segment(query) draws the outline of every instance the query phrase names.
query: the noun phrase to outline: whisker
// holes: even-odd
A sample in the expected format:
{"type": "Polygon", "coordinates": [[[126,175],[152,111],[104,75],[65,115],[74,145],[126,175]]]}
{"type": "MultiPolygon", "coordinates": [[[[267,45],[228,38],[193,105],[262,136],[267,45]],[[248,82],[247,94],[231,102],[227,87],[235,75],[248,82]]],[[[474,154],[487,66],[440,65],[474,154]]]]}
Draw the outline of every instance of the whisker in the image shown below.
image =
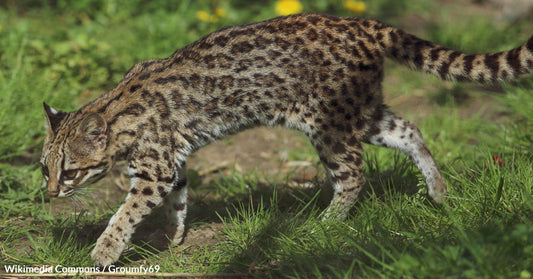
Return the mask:
{"type": "Polygon", "coordinates": [[[75,195],[74,196],[73,194],[72,199],[77,207],[78,208],[81,210],[82,208],[87,207],[88,207],[88,202],[82,197],[75,195]]]}
{"type": "Polygon", "coordinates": [[[89,188],[82,187],[80,188],[76,188],[75,190],[75,194],[80,201],[86,206],[90,205],[89,204],[89,200],[94,200],[94,198],[91,194],[92,190],[89,190],[89,188]]]}
{"type": "Polygon", "coordinates": [[[79,211],[79,208],[81,211],[81,207],[80,202],[78,197],[74,196],[69,196],[70,202],[71,200],[74,206],[75,210],[75,211],[79,211]]]}
{"type": "Polygon", "coordinates": [[[92,198],[91,191],[86,188],[79,188],[81,189],[77,189],[75,192],[76,195],[85,197],[86,198],[92,198]]]}

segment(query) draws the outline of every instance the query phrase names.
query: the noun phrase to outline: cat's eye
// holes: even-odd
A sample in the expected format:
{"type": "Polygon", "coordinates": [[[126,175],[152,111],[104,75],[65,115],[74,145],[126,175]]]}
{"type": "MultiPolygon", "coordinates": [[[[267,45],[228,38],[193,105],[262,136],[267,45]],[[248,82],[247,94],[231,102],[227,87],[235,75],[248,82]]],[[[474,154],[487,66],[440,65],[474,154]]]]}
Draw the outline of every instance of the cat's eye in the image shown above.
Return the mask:
{"type": "Polygon", "coordinates": [[[50,177],[49,176],[49,172],[47,166],[45,166],[45,165],[41,163],[41,169],[42,175],[46,178],[50,177]]]}
{"type": "Polygon", "coordinates": [[[78,171],[79,170],[67,170],[62,172],[62,176],[63,180],[72,180],[76,178],[78,171]]]}

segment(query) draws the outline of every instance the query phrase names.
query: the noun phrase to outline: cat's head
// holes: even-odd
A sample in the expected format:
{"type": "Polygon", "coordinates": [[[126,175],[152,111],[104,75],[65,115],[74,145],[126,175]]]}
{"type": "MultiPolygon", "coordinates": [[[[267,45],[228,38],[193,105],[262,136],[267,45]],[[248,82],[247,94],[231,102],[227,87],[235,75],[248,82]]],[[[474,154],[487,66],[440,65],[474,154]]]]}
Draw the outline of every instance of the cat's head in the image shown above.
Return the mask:
{"type": "Polygon", "coordinates": [[[84,116],[74,113],[68,113],[56,110],[43,103],[47,122],[47,134],[44,143],[40,160],[42,173],[46,181],[49,197],[70,197],[81,187],[95,182],[104,176],[112,165],[112,161],[105,152],[108,145],[108,129],[106,120],[99,114],[95,113],[84,116]]]}

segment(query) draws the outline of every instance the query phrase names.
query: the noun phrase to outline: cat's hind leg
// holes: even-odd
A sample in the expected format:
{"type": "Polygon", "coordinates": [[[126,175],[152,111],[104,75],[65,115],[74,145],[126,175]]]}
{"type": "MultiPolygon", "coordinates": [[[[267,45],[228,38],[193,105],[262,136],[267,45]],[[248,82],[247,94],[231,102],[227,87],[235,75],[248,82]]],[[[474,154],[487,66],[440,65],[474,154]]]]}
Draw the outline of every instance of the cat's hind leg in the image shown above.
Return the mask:
{"type": "Polygon", "coordinates": [[[446,184],[437,166],[435,161],[426,145],[418,128],[413,124],[398,117],[388,110],[384,110],[383,116],[370,131],[371,135],[364,141],[374,145],[397,149],[410,157],[420,171],[425,177],[428,189],[428,194],[438,203],[442,202],[446,197],[447,189],[446,184]]]}
{"type": "Polygon", "coordinates": [[[167,217],[167,224],[165,230],[168,237],[169,237],[173,244],[179,244],[183,241],[185,234],[185,227],[184,223],[187,211],[187,199],[188,195],[187,186],[186,166],[184,162],[181,167],[177,170],[177,174],[171,191],[165,196],[163,203],[163,209],[167,217]]]}

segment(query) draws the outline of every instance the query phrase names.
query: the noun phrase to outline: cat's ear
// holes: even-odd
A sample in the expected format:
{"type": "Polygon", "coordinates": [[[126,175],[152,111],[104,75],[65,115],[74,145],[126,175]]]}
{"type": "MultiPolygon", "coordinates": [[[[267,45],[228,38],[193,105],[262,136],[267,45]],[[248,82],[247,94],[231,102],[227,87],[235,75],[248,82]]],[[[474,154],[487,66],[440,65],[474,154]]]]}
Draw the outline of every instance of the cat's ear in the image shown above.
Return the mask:
{"type": "Polygon", "coordinates": [[[45,113],[47,119],[48,127],[52,132],[52,133],[56,133],[61,121],[62,121],[67,114],[66,112],[59,111],[54,109],[46,104],[47,103],[43,102],[43,105],[45,113]]]}
{"type": "Polygon", "coordinates": [[[107,123],[105,119],[101,115],[97,113],[93,113],[88,116],[83,120],[78,128],[78,133],[87,141],[94,146],[100,149],[105,149],[107,142],[108,137],[107,134],[107,123]]]}

